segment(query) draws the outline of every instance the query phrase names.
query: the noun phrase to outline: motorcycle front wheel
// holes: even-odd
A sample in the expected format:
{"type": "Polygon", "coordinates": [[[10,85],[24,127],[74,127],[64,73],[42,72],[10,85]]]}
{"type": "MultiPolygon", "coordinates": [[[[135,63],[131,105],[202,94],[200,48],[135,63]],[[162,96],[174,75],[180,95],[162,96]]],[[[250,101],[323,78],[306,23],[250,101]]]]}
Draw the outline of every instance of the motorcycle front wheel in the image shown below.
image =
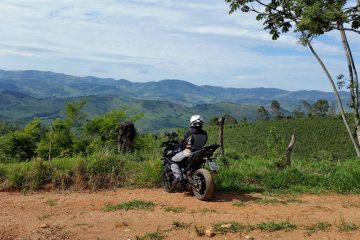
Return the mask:
{"type": "Polygon", "coordinates": [[[193,186],[193,192],[196,198],[204,201],[209,200],[212,198],[214,190],[214,185],[213,178],[211,174],[208,170],[204,169],[198,169],[194,174],[194,179],[197,183],[197,187],[193,186]]]}

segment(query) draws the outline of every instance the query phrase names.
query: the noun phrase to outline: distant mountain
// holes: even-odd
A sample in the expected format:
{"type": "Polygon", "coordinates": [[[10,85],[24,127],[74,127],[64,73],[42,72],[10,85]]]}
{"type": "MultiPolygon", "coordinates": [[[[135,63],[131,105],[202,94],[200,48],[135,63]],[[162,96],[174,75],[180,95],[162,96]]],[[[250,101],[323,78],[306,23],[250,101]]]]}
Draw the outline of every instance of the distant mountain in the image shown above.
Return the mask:
{"type": "MultiPolygon", "coordinates": [[[[255,120],[259,105],[269,107],[272,100],[279,100],[283,113],[287,114],[301,104],[302,99],[312,103],[321,98],[334,102],[333,93],[317,91],[289,91],[273,88],[227,88],[211,86],[198,86],[182,80],[164,80],[156,82],[137,83],[128,81],[123,79],[119,80],[90,77],[78,77],[51,72],[31,71],[6,71],[0,70],[0,119],[14,121],[27,122],[36,117],[40,117],[48,122],[63,115],[62,111],[67,102],[87,99],[87,104],[84,109],[90,117],[101,114],[114,109],[124,109],[131,114],[144,113],[144,117],[136,123],[139,130],[156,130],[164,128],[181,127],[187,126],[189,116],[195,113],[203,114],[207,119],[228,113],[240,120],[244,118],[255,120]]],[[[347,93],[341,92],[342,96],[346,103],[347,93]]]]}
{"type": "MultiPolygon", "coordinates": [[[[132,100],[140,99],[145,100],[155,100],[168,101],[189,106],[193,106],[201,104],[208,104],[222,102],[229,102],[254,105],[269,105],[272,100],[279,100],[282,106],[289,110],[293,109],[301,100],[306,100],[311,102],[321,98],[334,101],[333,93],[317,91],[289,91],[273,88],[227,88],[211,86],[198,86],[182,80],[164,80],[156,82],[137,83],[128,81],[123,79],[119,80],[98,78],[94,77],[77,77],[58,73],[37,71],[6,71],[0,70],[0,91],[14,91],[38,98],[47,98],[51,97],[64,98],[97,95],[113,95],[123,99],[132,100]]],[[[341,92],[342,97],[347,98],[348,94],[345,92],[341,92]]]]}
{"type": "Polygon", "coordinates": [[[116,109],[124,110],[132,114],[143,113],[144,115],[142,119],[136,122],[137,129],[144,131],[152,131],[167,128],[184,127],[188,126],[188,121],[190,116],[195,113],[200,113],[208,120],[212,117],[221,115],[228,113],[239,119],[246,118],[253,121],[256,117],[257,106],[222,102],[211,104],[205,104],[191,107],[166,101],[152,100],[126,100],[114,95],[98,95],[69,98],[46,98],[38,99],[21,93],[10,91],[0,92],[0,120],[6,120],[26,123],[36,117],[40,117],[47,122],[63,116],[63,110],[67,102],[76,101],[84,98],[87,102],[83,110],[91,117],[116,109]]]}

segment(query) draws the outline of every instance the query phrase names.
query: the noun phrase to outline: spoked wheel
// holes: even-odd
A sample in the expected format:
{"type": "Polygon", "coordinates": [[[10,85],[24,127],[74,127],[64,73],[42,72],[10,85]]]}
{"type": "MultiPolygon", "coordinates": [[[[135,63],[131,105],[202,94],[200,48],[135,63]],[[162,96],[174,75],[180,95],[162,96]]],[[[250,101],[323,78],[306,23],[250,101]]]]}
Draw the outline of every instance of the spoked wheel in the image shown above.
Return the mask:
{"type": "Polygon", "coordinates": [[[175,192],[175,187],[173,183],[172,185],[173,179],[173,175],[172,173],[168,171],[164,171],[162,175],[162,184],[166,192],[171,193],[175,192]]]}
{"type": "Polygon", "coordinates": [[[211,199],[213,195],[214,190],[214,186],[213,179],[211,174],[208,170],[204,169],[198,169],[194,174],[194,179],[197,183],[197,184],[196,188],[194,185],[193,189],[193,193],[197,199],[205,201],[211,199]]]}

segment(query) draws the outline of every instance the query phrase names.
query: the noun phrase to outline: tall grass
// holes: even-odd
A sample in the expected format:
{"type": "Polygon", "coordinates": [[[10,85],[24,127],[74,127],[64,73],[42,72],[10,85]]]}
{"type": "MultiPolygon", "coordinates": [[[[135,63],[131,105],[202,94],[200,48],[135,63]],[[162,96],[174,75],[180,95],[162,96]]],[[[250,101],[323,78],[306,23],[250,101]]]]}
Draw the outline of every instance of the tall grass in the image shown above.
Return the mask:
{"type": "Polygon", "coordinates": [[[294,160],[291,166],[283,170],[277,170],[274,166],[276,160],[253,158],[240,161],[230,161],[230,166],[222,168],[216,178],[217,189],[232,191],[250,192],[254,191],[259,192],[286,192],[297,193],[312,192],[317,193],[321,192],[356,193],[360,193],[360,161],[354,159],[340,162],[324,161],[318,161],[294,160]]]}
{"type": "MultiPolygon", "coordinates": [[[[107,152],[100,152],[86,157],[78,156],[71,158],[61,158],[48,161],[42,161],[38,159],[28,162],[5,164],[0,165],[0,180],[2,188],[11,189],[39,189],[46,185],[61,189],[75,188],[86,189],[101,189],[121,187],[158,187],[162,183],[160,178],[162,167],[160,160],[149,156],[144,161],[129,160],[126,155],[107,152]]],[[[352,159],[339,162],[294,160],[291,166],[283,170],[277,170],[274,166],[276,160],[264,159],[254,157],[242,160],[226,159],[226,165],[220,161],[221,169],[215,177],[216,183],[216,189],[224,191],[249,192],[255,192],[318,193],[327,192],[350,193],[360,193],[360,161],[352,159]]]]}
{"type": "MultiPolygon", "coordinates": [[[[279,192],[296,193],[315,192],[360,193],[360,161],[352,158],[352,150],[339,122],[337,118],[310,118],[304,119],[283,120],[274,122],[243,123],[236,125],[229,125],[225,127],[225,157],[218,157],[217,161],[221,167],[220,171],[215,177],[216,189],[224,191],[251,192],[279,192]],[[274,154],[278,149],[285,150],[288,135],[294,132],[298,135],[291,166],[281,170],[274,167],[281,157],[274,154]]],[[[70,157],[56,158],[50,161],[35,159],[29,162],[9,163],[0,164],[0,189],[40,189],[45,186],[61,189],[110,189],[118,187],[157,187],[161,185],[161,177],[162,166],[160,161],[162,150],[159,146],[163,138],[157,138],[149,134],[137,138],[135,152],[118,154],[105,148],[86,156],[80,155],[70,157]]],[[[216,127],[207,128],[209,135],[209,143],[215,143],[216,127]]]]}
{"type": "Polygon", "coordinates": [[[81,156],[77,156],[69,158],[59,158],[48,161],[43,161],[35,158],[33,161],[7,164],[0,164],[0,180],[2,188],[7,189],[19,190],[24,189],[39,189],[45,185],[50,185],[55,188],[64,189],[72,188],[79,189],[103,189],[120,187],[124,186],[129,187],[149,187],[160,186],[161,167],[161,163],[159,159],[144,160],[140,162],[128,159],[126,155],[109,152],[98,152],[87,157],[81,156]]]}

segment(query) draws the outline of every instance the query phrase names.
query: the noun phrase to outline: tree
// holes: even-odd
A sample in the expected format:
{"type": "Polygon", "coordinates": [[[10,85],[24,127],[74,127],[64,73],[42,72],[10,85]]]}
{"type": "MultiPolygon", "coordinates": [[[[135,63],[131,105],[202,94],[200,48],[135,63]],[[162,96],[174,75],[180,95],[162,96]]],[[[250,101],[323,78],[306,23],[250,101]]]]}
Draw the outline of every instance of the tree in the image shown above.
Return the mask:
{"type": "Polygon", "coordinates": [[[332,102],[331,101],[329,108],[329,113],[328,111],[329,116],[336,116],[336,112],[337,114],[336,109],[336,105],[332,102]]]}
{"type": "Polygon", "coordinates": [[[289,32],[292,27],[294,32],[298,34],[300,43],[308,47],[323,69],[333,89],[340,111],[343,121],[358,157],[360,157],[359,143],[360,141],[360,122],[358,109],[359,107],[359,99],[358,78],[349,43],[346,36],[346,31],[350,31],[360,33],[359,29],[360,25],[360,5],[358,0],[357,5],[348,7],[348,0],[273,0],[269,1],[261,0],[224,0],[230,4],[230,13],[240,10],[244,12],[255,12],[257,21],[262,21],[265,28],[272,35],[272,39],[275,40],[279,38],[280,34],[289,32]],[[350,93],[353,104],[352,106],[355,123],[355,129],[350,128],[346,117],[342,101],[339,94],[334,81],[328,69],[313,47],[312,42],[315,38],[334,30],[339,30],[345,54],[347,60],[350,79],[350,93]],[[356,141],[353,135],[357,135],[359,141],[356,141]],[[345,25],[350,27],[345,28],[345,25]]]}
{"type": "Polygon", "coordinates": [[[83,124],[87,116],[82,110],[86,103],[87,103],[86,100],[81,100],[77,102],[70,102],[66,104],[65,109],[65,117],[64,121],[66,125],[70,128],[71,128],[77,133],[80,131],[83,124]]]}
{"type": "Polygon", "coordinates": [[[86,123],[84,130],[86,137],[92,139],[88,142],[92,148],[97,147],[93,145],[95,145],[112,146],[112,147],[116,146],[119,124],[122,122],[127,120],[127,116],[126,112],[114,110],[105,114],[96,117],[86,123]]]}
{"type": "Polygon", "coordinates": [[[236,124],[238,123],[237,119],[233,116],[227,113],[225,115],[224,113],[225,123],[226,124],[236,124]]]}
{"type": "Polygon", "coordinates": [[[0,151],[2,152],[1,156],[7,156],[13,160],[11,161],[25,161],[30,159],[35,156],[36,145],[40,140],[40,135],[41,127],[40,129],[41,119],[34,119],[33,121],[26,125],[23,129],[12,132],[9,133],[2,138],[0,144],[0,151]]]}
{"type": "Polygon", "coordinates": [[[0,136],[4,135],[11,132],[15,131],[19,129],[19,125],[18,127],[16,124],[9,122],[0,120],[0,136]]]}
{"type": "Polygon", "coordinates": [[[210,125],[217,125],[218,117],[212,117],[211,119],[210,117],[209,124],[210,125]]]}
{"type": "Polygon", "coordinates": [[[43,158],[47,158],[49,153],[49,146],[51,141],[51,153],[52,157],[61,156],[71,155],[73,153],[73,149],[75,136],[71,134],[71,130],[64,120],[60,119],[55,119],[51,124],[52,131],[48,128],[44,136],[39,143],[36,151],[39,156],[43,158]]]}
{"type": "Polygon", "coordinates": [[[278,119],[283,118],[283,116],[281,112],[281,109],[280,104],[277,100],[273,100],[271,103],[271,109],[276,119],[278,119]]]}
{"type": "Polygon", "coordinates": [[[316,101],[313,105],[313,107],[315,115],[322,116],[326,116],[328,114],[329,110],[329,104],[327,100],[323,99],[320,99],[316,101]]]}
{"type": "MultiPolygon", "coordinates": [[[[227,113],[226,112],[223,116],[225,119],[225,124],[236,124],[238,123],[237,119],[233,116],[227,113]]],[[[219,117],[211,117],[209,121],[209,125],[217,125],[218,123],[219,117]]]]}
{"type": "Polygon", "coordinates": [[[307,116],[312,116],[313,112],[313,106],[305,100],[302,100],[302,103],[305,109],[305,114],[306,112],[307,116]]]}
{"type": "Polygon", "coordinates": [[[51,154],[53,157],[58,156],[64,156],[79,152],[85,149],[87,143],[86,138],[81,134],[83,133],[82,129],[86,118],[86,114],[82,110],[86,103],[86,100],[79,100],[81,101],[67,103],[64,110],[65,116],[63,119],[56,119],[52,122],[50,127],[47,128],[43,138],[42,138],[37,147],[37,153],[43,158],[49,155],[50,148],[51,144],[51,154]]]}
{"type": "Polygon", "coordinates": [[[257,112],[257,120],[266,121],[270,119],[270,115],[268,111],[264,106],[260,106],[257,112]]]}

